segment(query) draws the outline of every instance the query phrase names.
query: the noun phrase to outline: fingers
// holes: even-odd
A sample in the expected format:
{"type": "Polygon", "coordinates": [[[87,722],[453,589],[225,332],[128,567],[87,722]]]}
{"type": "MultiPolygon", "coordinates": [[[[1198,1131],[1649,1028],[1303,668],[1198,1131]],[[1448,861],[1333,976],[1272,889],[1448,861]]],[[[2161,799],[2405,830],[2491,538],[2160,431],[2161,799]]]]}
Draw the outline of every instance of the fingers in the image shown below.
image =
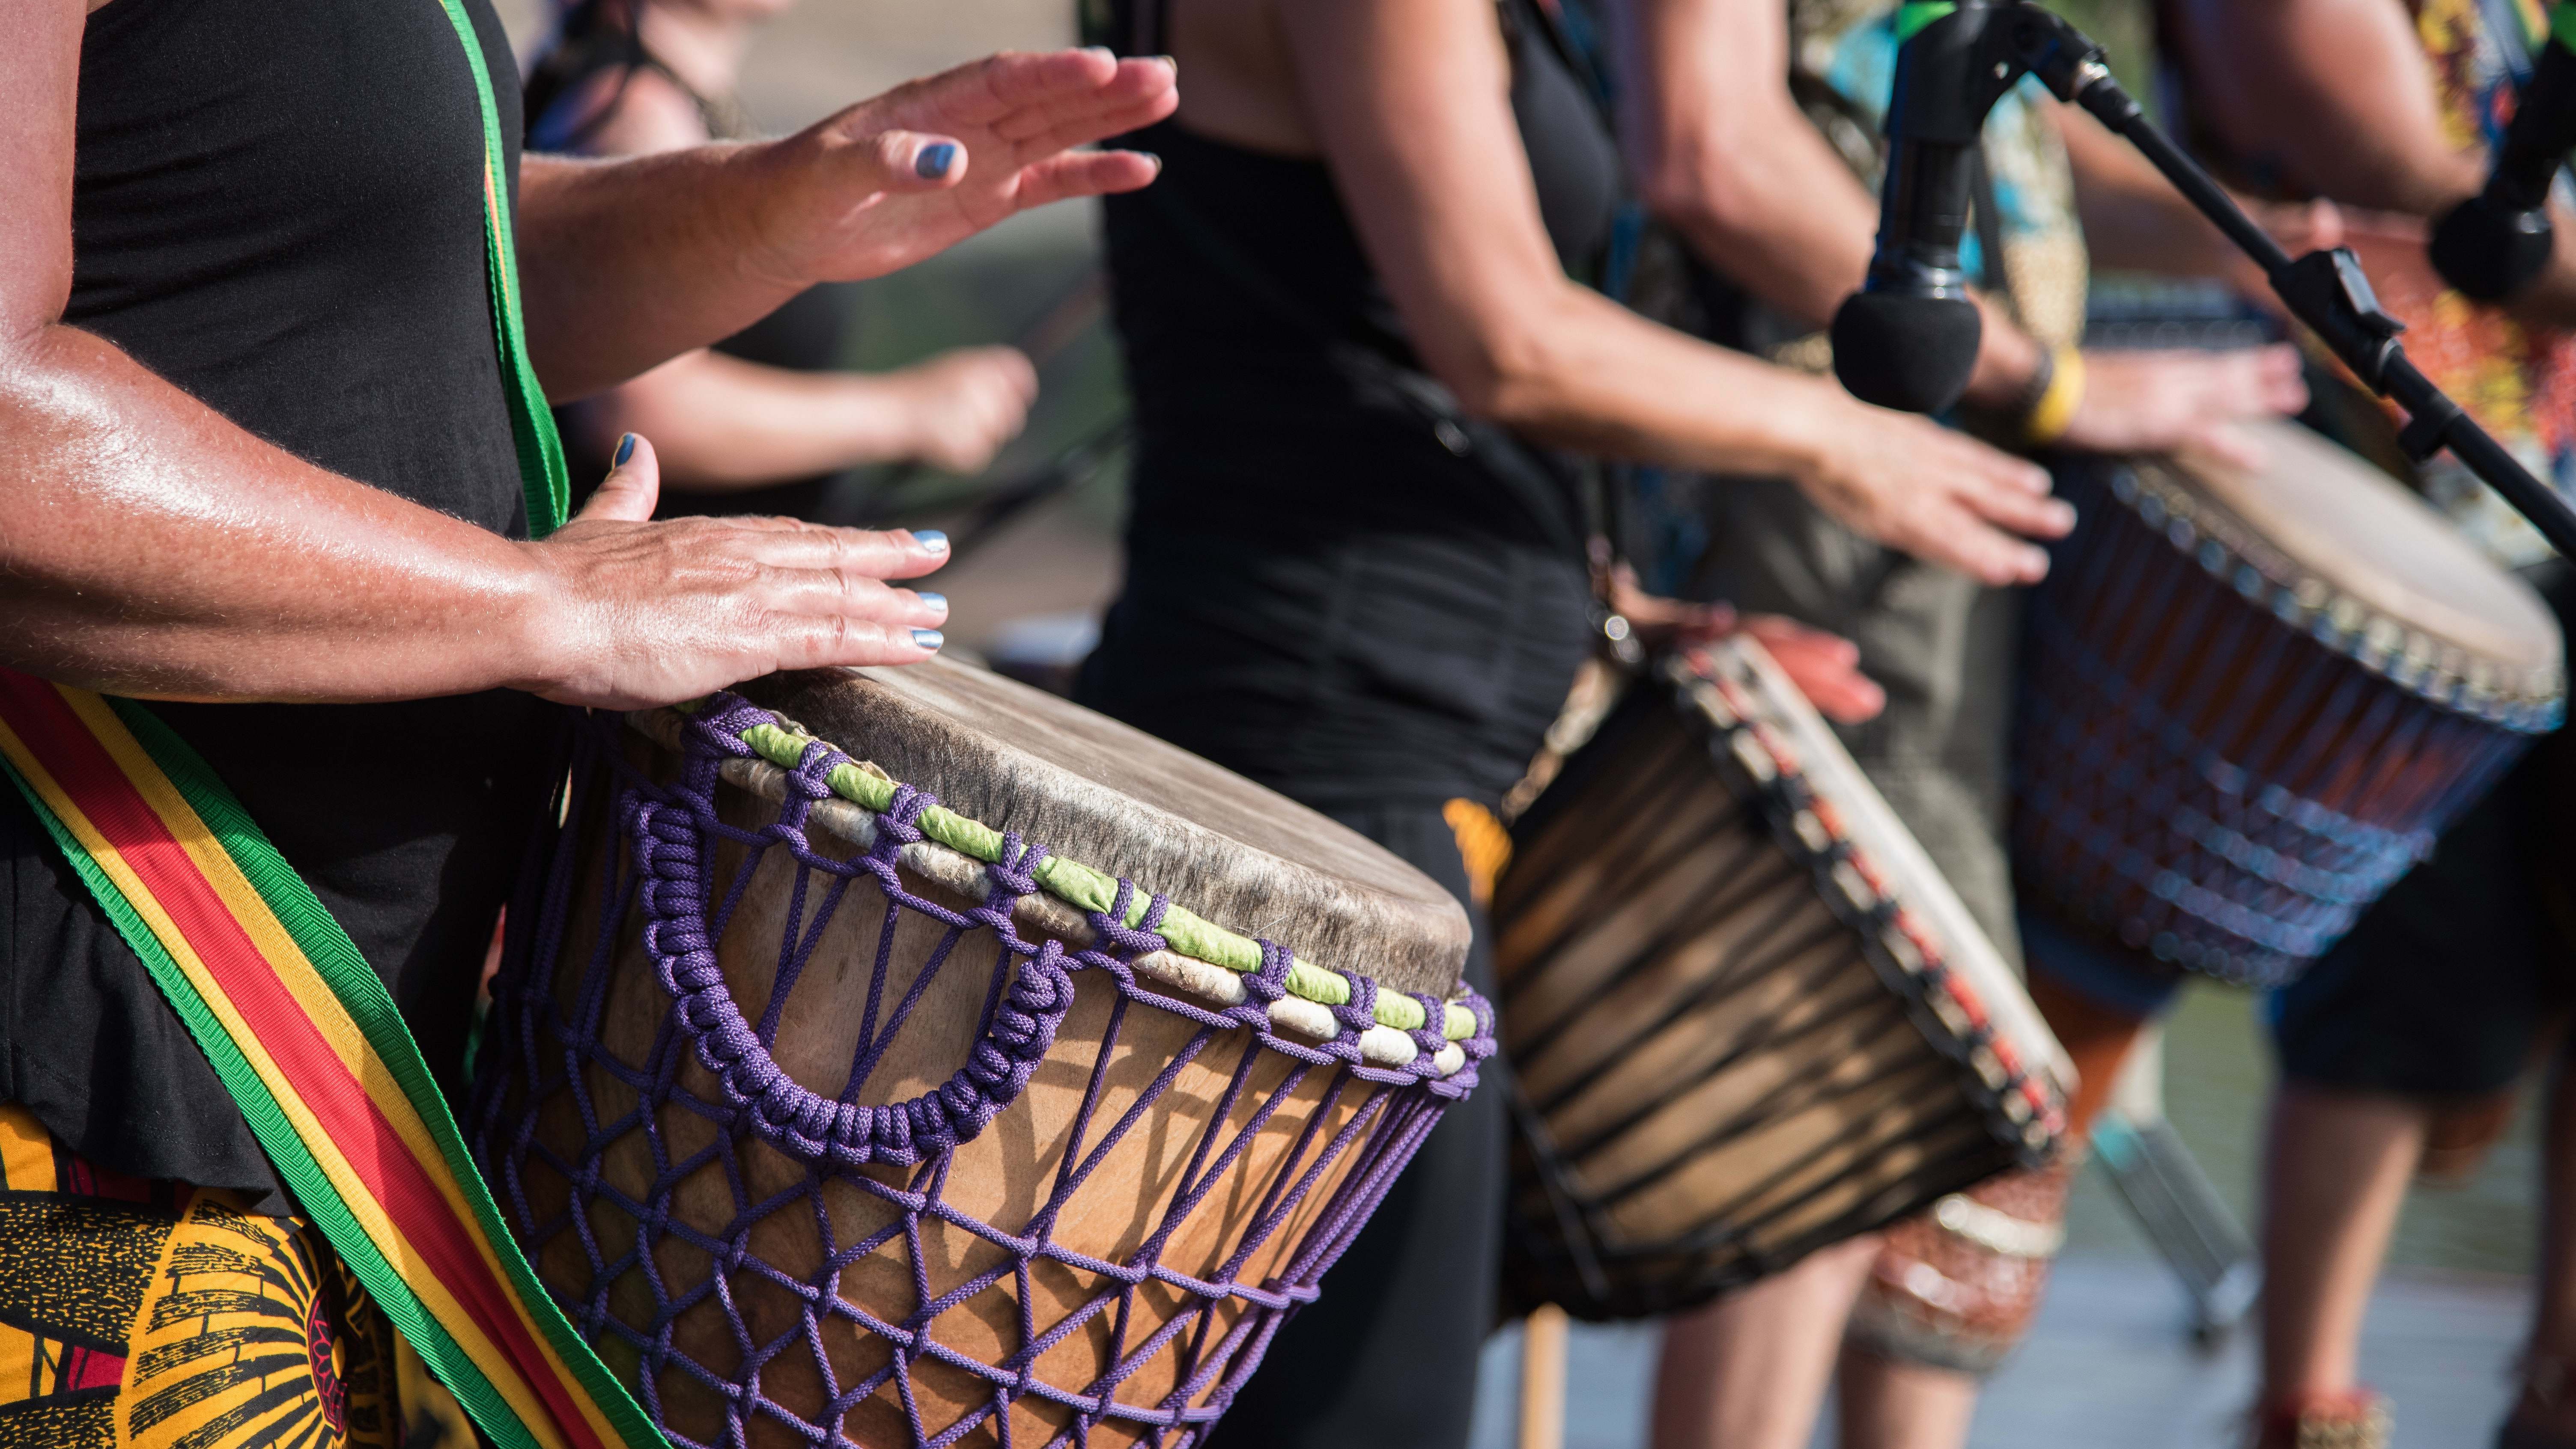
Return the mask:
{"type": "Polygon", "coordinates": [[[1070,151],[1023,168],[1017,200],[1023,209],[1080,197],[1133,192],[1151,183],[1159,174],[1162,164],[1159,158],[1146,153],[1123,151],[1070,151]]]}
{"type": "Polygon", "coordinates": [[[949,545],[945,534],[937,531],[874,531],[796,523],[791,520],[727,520],[715,521],[718,528],[729,530],[752,524],[749,537],[725,541],[747,560],[770,568],[823,570],[857,579],[877,580],[917,578],[936,571],[949,560],[949,545]]]}
{"type": "Polygon", "coordinates": [[[636,522],[650,521],[658,501],[658,462],[651,445],[636,433],[623,434],[613,456],[613,467],[577,515],[578,520],[608,520],[636,522]]]}

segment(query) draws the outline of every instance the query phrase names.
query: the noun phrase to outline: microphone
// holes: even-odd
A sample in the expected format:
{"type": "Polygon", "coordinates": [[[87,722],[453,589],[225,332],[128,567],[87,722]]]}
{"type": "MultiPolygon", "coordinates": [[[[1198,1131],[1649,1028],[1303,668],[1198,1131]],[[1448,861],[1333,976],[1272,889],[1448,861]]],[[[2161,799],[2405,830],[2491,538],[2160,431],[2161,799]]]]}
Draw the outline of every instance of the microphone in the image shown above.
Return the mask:
{"type": "Polygon", "coordinates": [[[2563,3],[2552,9],[2550,38],[2521,94],[2483,191],[2441,216],[2432,233],[2428,250],[2433,266],[2456,291],[2485,302],[2504,301],[2527,287],[2545,267],[2553,251],[2553,226],[2546,209],[2551,185],[2563,160],[2576,145],[2576,22],[2576,10],[2563,3]]]}
{"type": "Polygon", "coordinates": [[[1890,148],[1876,248],[1864,288],[1838,307],[1830,331],[1836,374],[1848,391],[1865,402],[1912,412],[1939,413],[1955,404],[1968,386],[1981,340],[1981,323],[1960,258],[1974,187],[1977,147],[1987,113],[2023,70],[1997,21],[2015,7],[1990,0],[1961,0],[1955,5],[1908,5],[1898,12],[1901,32],[1912,17],[1927,16],[1902,36],[1886,127],[1890,148]]]}

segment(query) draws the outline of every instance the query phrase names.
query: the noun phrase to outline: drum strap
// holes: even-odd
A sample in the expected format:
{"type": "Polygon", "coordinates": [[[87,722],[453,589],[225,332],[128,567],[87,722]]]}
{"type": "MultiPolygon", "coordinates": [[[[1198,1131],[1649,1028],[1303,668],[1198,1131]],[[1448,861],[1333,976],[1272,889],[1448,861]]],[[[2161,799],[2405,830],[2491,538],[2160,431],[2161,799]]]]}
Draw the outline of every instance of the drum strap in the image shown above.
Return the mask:
{"type": "MultiPolygon", "coordinates": [[[[510,1236],[423,1058],[381,978],[201,757],[142,706],[0,668],[0,764],[198,1042],[238,1104],[283,1182],[382,1310],[486,1434],[505,1449],[657,1449],[666,1441],[548,1297],[510,1236]]],[[[480,41],[459,0],[440,0],[468,57],[484,144],[484,245],[492,316],[531,537],[544,537],[564,522],[569,492],[564,453],[528,356],[518,291],[510,186],[499,116],[480,41]]]]}
{"type": "Polygon", "coordinates": [[[234,1097],[285,1185],[392,1322],[487,1434],[507,1449],[647,1449],[665,1441],[545,1293],[514,1243],[388,990],[351,940],[195,751],[142,706],[0,668],[0,769],[4,769],[191,1032],[234,1097]]]}
{"type": "Polygon", "coordinates": [[[496,102],[480,40],[459,0],[439,0],[461,42],[471,71],[484,141],[484,232],[488,289],[531,538],[542,538],[563,524],[570,504],[567,462],[550,411],[528,355],[519,294],[511,184],[496,102]]]}

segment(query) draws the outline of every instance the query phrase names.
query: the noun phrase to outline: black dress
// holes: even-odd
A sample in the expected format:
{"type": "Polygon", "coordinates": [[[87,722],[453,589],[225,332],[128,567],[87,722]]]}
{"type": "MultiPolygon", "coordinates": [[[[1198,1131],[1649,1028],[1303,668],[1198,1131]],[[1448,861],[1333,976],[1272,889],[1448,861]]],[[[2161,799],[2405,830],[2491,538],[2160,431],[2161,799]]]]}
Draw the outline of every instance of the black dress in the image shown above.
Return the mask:
{"type": "MultiPolygon", "coordinates": [[[[523,537],[527,526],[487,288],[483,232],[483,136],[468,59],[441,6],[300,0],[119,0],[89,15],[80,58],[69,323],[96,333],[240,426],[310,461],[500,533],[523,537]]],[[[385,979],[436,1071],[456,1086],[477,970],[544,797],[556,711],[525,694],[499,693],[375,706],[151,705],[222,777],[385,979]]],[[[0,786],[0,1098],[23,1104],[59,1139],[100,1166],[140,1176],[265,1191],[275,1180],[240,1111],[141,965],[14,791],[0,786]]],[[[504,116],[516,115],[516,66],[486,0],[466,0],[504,116]]],[[[507,127],[509,174],[517,172],[516,127],[507,127]]]]}
{"type": "MultiPolygon", "coordinates": [[[[1106,203],[1114,309],[1134,399],[1137,438],[1126,586],[1082,675],[1077,697],[1329,813],[1378,840],[1467,899],[1467,873],[1441,808],[1455,798],[1490,805],[1520,776],[1564,698],[1591,636],[1584,511],[1566,462],[1460,413],[1416,359],[1323,165],[1230,147],[1166,122],[1121,141],[1163,157],[1155,185],[1106,203]]],[[[1493,1314],[1504,1164],[1504,1085],[1491,1070],[1485,1086],[1449,1113],[1306,1310],[1286,1325],[1212,1439],[1219,1446],[1434,1446],[1465,1443],[1478,1351],[1493,1314]]],[[[1534,7],[1516,0],[1500,12],[1514,55],[1513,102],[1551,236],[1569,272],[1583,276],[1606,244],[1617,200],[1616,153],[1601,117],[1534,7]]],[[[1127,16],[1116,34],[1137,52],[1160,49],[1151,17],[1127,16]]],[[[1492,988],[1481,920],[1469,977],[1492,988]]]]}

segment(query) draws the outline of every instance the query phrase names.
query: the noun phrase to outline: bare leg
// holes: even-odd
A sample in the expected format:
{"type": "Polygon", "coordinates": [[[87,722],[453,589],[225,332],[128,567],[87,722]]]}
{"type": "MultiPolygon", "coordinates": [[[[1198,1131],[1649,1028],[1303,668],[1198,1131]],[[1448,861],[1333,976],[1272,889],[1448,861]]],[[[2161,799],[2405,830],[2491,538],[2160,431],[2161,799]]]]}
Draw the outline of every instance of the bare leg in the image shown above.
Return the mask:
{"type": "Polygon", "coordinates": [[[1979,1379],[1963,1372],[1894,1360],[1855,1346],[1842,1353],[1839,1378],[1840,1442],[1844,1449],[1958,1449],[1966,1442],[1980,1387],[1979,1379]]]}
{"type": "Polygon", "coordinates": [[[2263,1403],[2274,1404],[2350,1393],[2356,1386],[2358,1349],[2369,1297],[2426,1139],[2431,1115],[2427,1108],[2396,1096],[2308,1087],[2285,1082],[2276,1094],[2272,1115],[2262,1231],[2266,1279],[2263,1294],[2263,1403]]]}
{"type": "Polygon", "coordinates": [[[1793,1268],[1667,1323],[1657,1370],[1651,1449],[1807,1449],[1853,1299],[1877,1256],[1881,1239],[1875,1233],[1813,1254],[1793,1268]]]}

